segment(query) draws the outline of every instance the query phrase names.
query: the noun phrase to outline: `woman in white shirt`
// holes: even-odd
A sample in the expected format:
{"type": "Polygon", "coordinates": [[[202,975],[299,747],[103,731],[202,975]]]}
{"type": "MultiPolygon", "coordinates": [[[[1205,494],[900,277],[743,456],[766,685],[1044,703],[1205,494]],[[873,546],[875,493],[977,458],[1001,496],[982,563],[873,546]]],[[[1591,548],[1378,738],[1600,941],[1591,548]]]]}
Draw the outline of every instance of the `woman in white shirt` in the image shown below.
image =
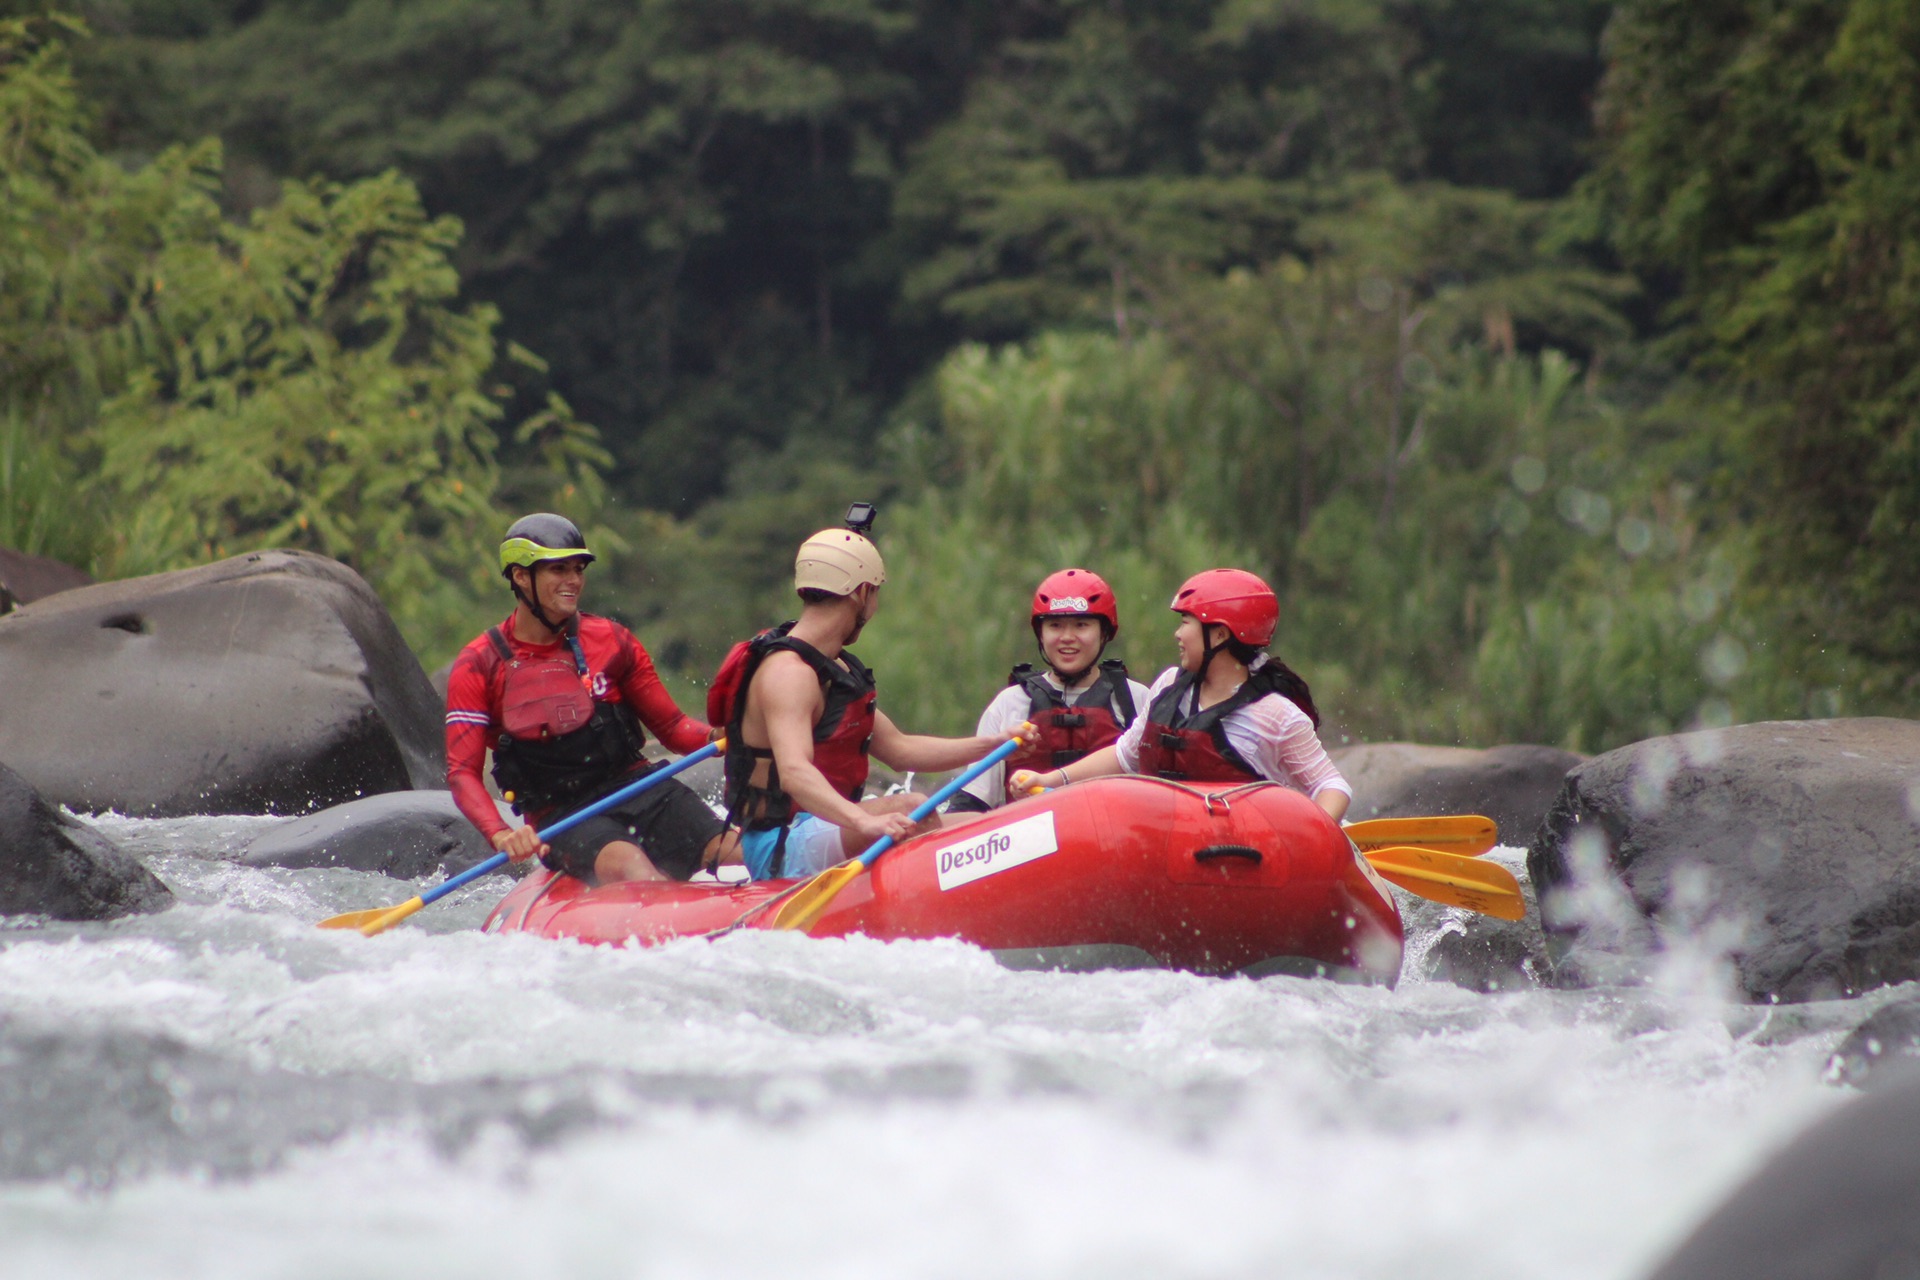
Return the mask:
{"type": "Polygon", "coordinates": [[[1120,627],[1114,593],[1102,577],[1086,569],[1069,568],[1051,574],[1036,588],[1029,621],[1047,670],[1036,673],[1029,663],[1015,667],[1004,690],[983,710],[976,733],[1005,737],[1025,721],[1033,723],[1041,737],[971,783],[949,803],[950,812],[984,812],[1027,793],[1007,793],[1008,772],[1058,768],[1114,743],[1137,719],[1147,703],[1147,688],[1130,678],[1123,663],[1100,660],[1120,627]]]}
{"type": "Polygon", "coordinates": [[[1238,569],[1214,569],[1192,576],[1170,603],[1182,619],[1175,633],[1181,661],[1158,678],[1147,695],[1148,710],[1114,744],[1062,768],[1018,770],[1011,779],[1010,791],[1021,795],[1035,786],[1057,786],[1092,777],[1131,772],[1189,781],[1273,781],[1305,793],[1337,821],[1351,804],[1351,789],[1325,751],[1316,733],[1319,718],[1306,683],[1283,663],[1263,652],[1278,626],[1278,600],[1260,577],[1238,569]]]}

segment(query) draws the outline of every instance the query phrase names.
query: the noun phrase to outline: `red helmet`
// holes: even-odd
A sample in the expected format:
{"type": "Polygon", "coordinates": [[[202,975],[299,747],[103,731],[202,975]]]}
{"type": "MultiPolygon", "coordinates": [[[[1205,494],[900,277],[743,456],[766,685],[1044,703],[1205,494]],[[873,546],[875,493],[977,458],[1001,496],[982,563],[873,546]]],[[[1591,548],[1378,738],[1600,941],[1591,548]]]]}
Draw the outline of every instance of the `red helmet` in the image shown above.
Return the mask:
{"type": "Polygon", "coordinates": [[[1246,571],[1222,568],[1204,571],[1189,578],[1177,592],[1170,605],[1174,611],[1192,615],[1201,622],[1224,625],[1235,639],[1258,648],[1270,643],[1276,630],[1279,610],[1276,595],[1264,580],[1246,571]]]}
{"type": "Polygon", "coordinates": [[[1117,606],[1112,589],[1100,576],[1088,570],[1075,568],[1055,572],[1042,581],[1034,595],[1031,617],[1036,634],[1041,620],[1050,617],[1099,617],[1105,622],[1107,640],[1118,634],[1119,626],[1117,606]]]}

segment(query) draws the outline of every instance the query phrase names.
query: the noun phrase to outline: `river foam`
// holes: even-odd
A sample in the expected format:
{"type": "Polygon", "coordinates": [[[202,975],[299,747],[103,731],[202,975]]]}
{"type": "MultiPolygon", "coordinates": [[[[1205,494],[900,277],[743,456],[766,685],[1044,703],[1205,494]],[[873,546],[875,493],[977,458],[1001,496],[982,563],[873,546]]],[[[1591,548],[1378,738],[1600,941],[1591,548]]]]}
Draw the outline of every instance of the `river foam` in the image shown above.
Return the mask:
{"type": "Polygon", "coordinates": [[[1720,1194],[1841,1093],[1819,1082],[1826,1056],[1865,1006],[1752,1009],[1721,997],[1710,956],[1675,964],[1665,987],[1599,992],[1469,992],[1411,975],[1394,991],[1276,978],[1255,982],[1153,972],[1072,975],[1010,972],[969,946],[750,934],[650,949],[593,948],[476,931],[505,882],[482,882],[379,939],[313,929],[317,918],[406,897],[407,887],[356,872],[255,870],[230,861],[261,819],[111,822],[182,899],[166,914],[93,926],[26,924],[0,930],[0,1274],[75,1277],[593,1277],[827,1276],[1608,1278],[1635,1276],[1720,1194]]]}

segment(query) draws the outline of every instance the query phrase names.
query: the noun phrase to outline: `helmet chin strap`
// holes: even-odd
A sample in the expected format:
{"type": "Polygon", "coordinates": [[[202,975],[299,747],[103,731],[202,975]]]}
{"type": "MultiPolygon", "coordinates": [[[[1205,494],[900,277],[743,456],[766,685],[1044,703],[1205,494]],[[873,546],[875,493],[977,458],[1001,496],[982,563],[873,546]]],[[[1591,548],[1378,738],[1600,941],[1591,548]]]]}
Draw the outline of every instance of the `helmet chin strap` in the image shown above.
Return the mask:
{"type": "Polygon", "coordinates": [[[1196,682],[1204,683],[1211,664],[1215,656],[1226,649],[1232,639],[1231,631],[1227,631],[1227,638],[1222,640],[1217,646],[1208,640],[1208,628],[1214,624],[1201,623],[1203,644],[1203,659],[1196,673],[1196,682]]]}
{"type": "MultiPolygon", "coordinates": [[[[562,626],[553,622],[535,600],[521,590],[516,581],[509,577],[510,586],[513,594],[522,606],[538,621],[551,632],[559,635],[563,632],[562,626]]],[[[530,581],[534,578],[535,568],[528,566],[530,581]]]]}

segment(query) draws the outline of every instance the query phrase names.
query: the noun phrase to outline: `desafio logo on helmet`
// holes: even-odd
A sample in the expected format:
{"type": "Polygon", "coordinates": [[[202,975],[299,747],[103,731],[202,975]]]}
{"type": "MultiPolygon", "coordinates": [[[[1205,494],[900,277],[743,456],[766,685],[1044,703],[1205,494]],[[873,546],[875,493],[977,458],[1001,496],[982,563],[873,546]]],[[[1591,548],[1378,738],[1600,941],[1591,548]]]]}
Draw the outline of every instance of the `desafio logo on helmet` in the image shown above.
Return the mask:
{"type": "Polygon", "coordinates": [[[1083,597],[1060,597],[1053,602],[1053,610],[1064,612],[1087,612],[1090,606],[1088,600],[1083,597]]]}

